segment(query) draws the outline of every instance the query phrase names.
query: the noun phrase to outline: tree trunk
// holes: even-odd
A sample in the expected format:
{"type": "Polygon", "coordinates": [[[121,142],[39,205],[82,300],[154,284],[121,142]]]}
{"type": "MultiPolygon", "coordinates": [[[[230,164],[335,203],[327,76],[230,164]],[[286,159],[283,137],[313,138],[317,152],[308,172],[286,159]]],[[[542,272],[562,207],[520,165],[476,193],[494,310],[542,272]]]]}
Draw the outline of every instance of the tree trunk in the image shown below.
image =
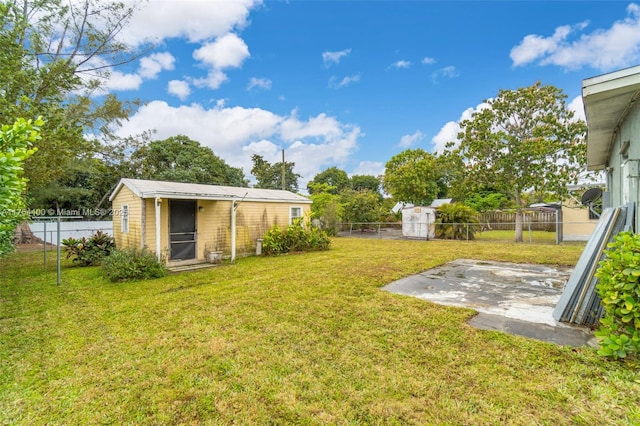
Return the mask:
{"type": "Polygon", "coordinates": [[[516,212],[515,225],[515,242],[518,243],[523,241],[523,225],[524,219],[523,211],[520,207],[516,212]]]}

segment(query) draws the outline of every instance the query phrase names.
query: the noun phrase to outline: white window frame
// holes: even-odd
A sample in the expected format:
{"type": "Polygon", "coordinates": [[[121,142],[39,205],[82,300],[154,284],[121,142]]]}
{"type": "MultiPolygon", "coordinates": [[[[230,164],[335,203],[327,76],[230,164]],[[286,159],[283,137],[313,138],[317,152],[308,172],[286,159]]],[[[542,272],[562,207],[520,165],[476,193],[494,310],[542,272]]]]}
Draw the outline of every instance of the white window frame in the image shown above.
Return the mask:
{"type": "Polygon", "coordinates": [[[290,206],[289,215],[289,224],[293,224],[293,223],[295,219],[303,217],[304,211],[302,207],[300,206],[290,206]],[[299,215],[298,216],[294,216],[294,210],[298,210],[299,211],[299,215]]]}
{"type": "Polygon", "coordinates": [[[124,233],[128,233],[129,231],[129,204],[125,204],[121,206],[121,232],[124,233]]]}

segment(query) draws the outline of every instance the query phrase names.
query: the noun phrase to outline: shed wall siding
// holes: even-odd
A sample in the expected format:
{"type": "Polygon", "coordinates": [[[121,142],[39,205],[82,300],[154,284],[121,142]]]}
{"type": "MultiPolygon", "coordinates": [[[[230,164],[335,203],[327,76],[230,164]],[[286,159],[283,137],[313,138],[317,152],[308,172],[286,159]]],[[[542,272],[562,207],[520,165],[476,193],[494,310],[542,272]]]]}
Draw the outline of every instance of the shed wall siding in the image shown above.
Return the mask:
{"type": "Polygon", "coordinates": [[[115,198],[112,203],[113,213],[113,234],[115,243],[117,248],[133,247],[138,248],[142,246],[142,200],[126,187],[122,187],[115,198]],[[129,213],[129,231],[126,233],[122,233],[122,218],[121,214],[123,205],[128,205],[129,213]]]}
{"type": "MultiPolygon", "coordinates": [[[[289,221],[290,207],[301,207],[304,215],[311,209],[309,204],[299,204],[252,202],[240,202],[236,210],[236,254],[241,256],[255,253],[257,239],[262,238],[267,231],[275,224],[282,228],[288,227],[289,221]]],[[[199,200],[197,218],[198,236],[197,255],[198,259],[205,259],[208,251],[221,251],[225,257],[231,255],[231,201],[213,201],[199,200]]]]}
{"type": "Polygon", "coordinates": [[[231,201],[216,201],[198,200],[197,223],[197,228],[198,232],[197,239],[197,259],[206,259],[206,253],[211,251],[222,252],[225,254],[230,254],[230,239],[231,201]]]}

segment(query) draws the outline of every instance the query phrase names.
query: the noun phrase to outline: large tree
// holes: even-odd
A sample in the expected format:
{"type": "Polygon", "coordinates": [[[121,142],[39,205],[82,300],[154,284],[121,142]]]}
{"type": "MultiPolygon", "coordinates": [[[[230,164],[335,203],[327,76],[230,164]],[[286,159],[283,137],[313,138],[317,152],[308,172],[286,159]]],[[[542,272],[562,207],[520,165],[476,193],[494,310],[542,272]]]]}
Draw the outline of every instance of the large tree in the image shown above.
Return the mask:
{"type": "Polygon", "coordinates": [[[294,172],[295,163],[291,162],[279,162],[272,164],[267,161],[260,155],[254,154],[252,157],[253,166],[250,173],[255,176],[257,182],[255,188],[274,189],[284,189],[294,193],[298,191],[298,180],[301,176],[294,172]]]}
{"type": "Polygon", "coordinates": [[[25,174],[29,179],[29,190],[41,191],[54,182],[63,183],[70,168],[79,167],[75,160],[98,155],[105,148],[93,138],[87,138],[86,133],[93,133],[101,137],[109,136],[120,121],[128,116],[135,104],[122,103],[112,95],[96,97],[113,67],[135,60],[144,52],[144,48],[133,49],[117,40],[117,36],[132,16],[134,9],[121,2],[102,0],[67,1],[57,0],[13,0],[0,3],[0,50],[2,54],[0,65],[0,124],[9,124],[17,117],[34,118],[41,115],[46,122],[41,129],[42,138],[36,144],[39,152],[25,162],[25,174]]]}
{"type": "Polygon", "coordinates": [[[331,167],[315,175],[315,177],[308,183],[307,188],[309,194],[313,194],[314,186],[318,184],[326,184],[333,187],[330,193],[337,194],[350,186],[350,180],[346,172],[336,167],[331,167]]]}
{"type": "Polygon", "coordinates": [[[343,206],[341,202],[341,196],[336,194],[336,188],[326,183],[313,183],[312,181],[309,185],[310,191],[310,198],[312,202],[311,211],[313,222],[330,235],[335,235],[338,230],[337,225],[342,220],[343,212],[343,206]]]}
{"type": "Polygon", "coordinates": [[[379,193],[381,184],[380,180],[378,177],[370,175],[353,175],[350,180],[350,188],[356,191],[368,190],[375,193],[379,193]]]}
{"type": "Polygon", "coordinates": [[[386,192],[393,196],[398,201],[412,203],[418,205],[430,205],[433,200],[437,198],[441,192],[439,182],[442,177],[439,163],[435,156],[421,149],[408,149],[392,157],[385,165],[385,173],[383,177],[383,186],[386,192]]]}
{"type": "Polygon", "coordinates": [[[340,195],[342,202],[342,218],[344,222],[365,223],[379,222],[382,214],[382,200],[379,193],[375,193],[368,190],[356,191],[349,189],[345,189],[340,195]]]}
{"type": "Polygon", "coordinates": [[[226,162],[214,154],[211,149],[183,135],[179,135],[163,140],[153,141],[141,147],[131,156],[131,160],[137,171],[136,176],[146,179],[165,180],[169,181],[210,184],[245,187],[249,184],[244,175],[242,169],[229,166],[226,162]]]}
{"type": "Polygon", "coordinates": [[[459,144],[452,153],[461,158],[465,166],[458,182],[467,185],[490,187],[501,193],[508,195],[518,208],[515,241],[522,241],[523,209],[526,205],[524,194],[528,192],[546,192],[554,194],[561,200],[567,193],[568,184],[577,182],[580,173],[585,170],[586,152],[585,136],[586,124],[581,120],[575,120],[573,112],[566,107],[566,95],[556,87],[537,83],[531,86],[512,90],[501,90],[495,98],[485,101],[487,106],[473,113],[471,117],[461,123],[461,131],[458,136],[459,144]]]}

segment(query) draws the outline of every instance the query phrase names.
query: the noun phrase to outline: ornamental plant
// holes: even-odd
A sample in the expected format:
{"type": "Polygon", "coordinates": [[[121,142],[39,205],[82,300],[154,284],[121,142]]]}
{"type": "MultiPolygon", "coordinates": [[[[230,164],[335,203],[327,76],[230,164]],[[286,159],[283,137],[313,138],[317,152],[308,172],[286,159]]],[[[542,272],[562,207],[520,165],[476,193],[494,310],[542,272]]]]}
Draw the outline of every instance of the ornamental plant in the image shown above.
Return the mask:
{"type": "Polygon", "coordinates": [[[461,203],[449,203],[439,206],[437,213],[437,218],[435,222],[435,234],[436,238],[444,239],[467,240],[471,240],[475,239],[475,233],[478,229],[478,225],[477,212],[471,208],[461,203]]]}
{"type": "Polygon", "coordinates": [[[72,259],[72,262],[81,266],[94,266],[98,265],[115,249],[115,245],[113,237],[99,230],[89,238],[83,237],[79,239],[72,238],[64,239],[62,243],[67,253],[67,259],[72,259]]]}
{"type": "Polygon", "coordinates": [[[601,261],[598,269],[595,275],[599,280],[596,286],[596,292],[600,297],[604,312],[600,329],[594,333],[600,342],[600,349],[598,353],[603,356],[618,359],[630,356],[637,356],[640,351],[640,235],[626,231],[616,235],[605,251],[605,259],[601,261]]]}

